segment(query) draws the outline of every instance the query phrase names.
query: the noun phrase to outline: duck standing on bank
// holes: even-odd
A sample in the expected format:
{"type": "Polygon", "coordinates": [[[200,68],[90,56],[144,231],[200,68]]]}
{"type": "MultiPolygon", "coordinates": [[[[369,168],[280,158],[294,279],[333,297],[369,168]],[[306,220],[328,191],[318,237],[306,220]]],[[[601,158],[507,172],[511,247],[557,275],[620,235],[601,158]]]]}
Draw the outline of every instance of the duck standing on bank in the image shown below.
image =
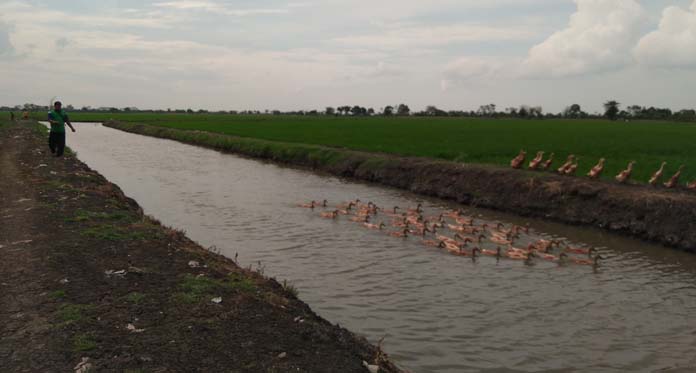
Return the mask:
{"type": "Polygon", "coordinates": [[[572,176],[575,175],[576,171],[577,171],[579,158],[576,158],[574,163],[572,164],[568,167],[566,169],[564,172],[564,174],[568,176],[572,176]]]}
{"type": "Polygon", "coordinates": [[[529,164],[528,169],[533,170],[537,170],[541,164],[541,163],[543,159],[544,152],[543,151],[539,151],[534,159],[531,160],[529,164]]]}
{"type": "Polygon", "coordinates": [[[634,166],[636,162],[635,161],[631,161],[626,169],[622,171],[617,175],[615,179],[620,183],[625,183],[630,177],[632,173],[634,166]]]}
{"type": "Polygon", "coordinates": [[[650,185],[655,186],[659,183],[661,178],[662,178],[664,171],[664,169],[667,163],[666,162],[662,162],[661,166],[658,171],[656,171],[650,179],[649,182],[650,185]]]}
{"type": "Polygon", "coordinates": [[[598,164],[593,167],[589,172],[587,176],[592,179],[598,179],[601,175],[604,169],[605,163],[605,158],[601,158],[598,163],[598,164]]]}
{"type": "Polygon", "coordinates": [[[541,168],[543,171],[547,171],[551,166],[554,160],[555,153],[551,153],[551,154],[547,160],[543,162],[541,168]]]}
{"type": "Polygon", "coordinates": [[[665,188],[673,188],[677,186],[682,172],[685,166],[681,165],[676,173],[672,176],[668,182],[664,183],[665,188]]]}
{"type": "Polygon", "coordinates": [[[526,155],[526,153],[524,150],[520,150],[520,152],[517,157],[514,158],[511,162],[511,167],[514,169],[520,169],[524,163],[526,155]]]}
{"type": "Polygon", "coordinates": [[[569,155],[566,161],[562,166],[557,169],[557,173],[561,174],[565,174],[566,170],[572,165],[575,159],[575,157],[572,153],[571,155],[569,155]]]}

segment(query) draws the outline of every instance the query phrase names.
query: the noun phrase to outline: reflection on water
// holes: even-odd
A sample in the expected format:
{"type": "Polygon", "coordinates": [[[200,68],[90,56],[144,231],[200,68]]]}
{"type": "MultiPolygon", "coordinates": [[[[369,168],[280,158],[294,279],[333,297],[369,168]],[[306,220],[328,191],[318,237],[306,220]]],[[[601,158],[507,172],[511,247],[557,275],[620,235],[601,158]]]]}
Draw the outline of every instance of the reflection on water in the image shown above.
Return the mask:
{"type": "Polygon", "coordinates": [[[416,372],[517,371],[691,371],[696,368],[696,324],[690,319],[696,312],[696,256],[611,235],[600,231],[530,220],[483,210],[473,212],[486,220],[520,224],[529,223],[535,235],[547,238],[566,238],[576,243],[599,247],[607,259],[597,272],[586,266],[559,267],[547,262],[530,268],[518,262],[482,258],[476,262],[434,249],[425,249],[418,239],[401,240],[362,228],[359,224],[322,219],[317,212],[295,207],[298,202],[327,198],[333,204],[357,198],[387,206],[414,206],[421,201],[431,216],[438,209],[461,207],[387,188],[355,183],[268,164],[169,141],[130,134],[91,124],[79,124],[78,132],[69,136],[68,142],[82,160],[120,186],[128,196],[135,198],[147,212],[170,226],[185,229],[190,237],[206,246],[215,245],[230,257],[238,253],[242,264],[262,262],[267,274],[294,282],[302,298],[319,314],[375,341],[386,335],[385,350],[401,365],[416,372]]]}

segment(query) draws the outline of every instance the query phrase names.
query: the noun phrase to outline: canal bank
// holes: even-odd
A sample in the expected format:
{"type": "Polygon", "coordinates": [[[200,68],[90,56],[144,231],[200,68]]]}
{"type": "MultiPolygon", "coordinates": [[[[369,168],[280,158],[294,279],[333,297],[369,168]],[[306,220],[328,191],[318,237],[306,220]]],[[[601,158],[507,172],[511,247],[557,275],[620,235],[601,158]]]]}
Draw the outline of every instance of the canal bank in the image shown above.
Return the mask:
{"type": "Polygon", "coordinates": [[[295,295],[296,289],[247,268],[241,268],[233,261],[202,248],[181,232],[167,228],[143,214],[136,202],[124,196],[119,188],[69,154],[63,159],[52,158],[45,145],[45,137],[34,121],[0,125],[0,251],[4,259],[0,262],[0,318],[6,320],[0,327],[0,371],[73,371],[80,363],[97,371],[243,371],[366,372],[364,362],[381,364],[381,371],[398,371],[378,349],[344,329],[331,324],[317,315],[295,295]]]}
{"type": "Polygon", "coordinates": [[[563,177],[548,173],[520,171],[496,167],[464,164],[427,159],[398,157],[301,144],[283,143],[194,131],[187,131],[129,123],[107,122],[106,126],[134,133],[168,139],[270,161],[318,170],[339,176],[377,183],[464,204],[575,225],[589,226],[692,252],[696,251],[696,193],[683,190],[668,190],[639,185],[625,185],[576,177],[563,177]]]}

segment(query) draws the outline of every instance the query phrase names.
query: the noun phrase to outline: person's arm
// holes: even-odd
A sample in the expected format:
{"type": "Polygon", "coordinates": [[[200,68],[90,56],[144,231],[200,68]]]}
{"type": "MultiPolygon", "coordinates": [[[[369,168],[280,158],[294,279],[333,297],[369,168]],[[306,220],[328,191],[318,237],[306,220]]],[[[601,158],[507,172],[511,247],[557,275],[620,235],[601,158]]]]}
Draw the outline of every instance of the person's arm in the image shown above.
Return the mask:
{"type": "Polygon", "coordinates": [[[54,118],[53,114],[49,112],[48,117],[48,119],[49,123],[53,125],[54,124],[58,124],[58,122],[54,120],[54,118]]]}
{"type": "Polygon", "coordinates": [[[70,128],[72,132],[75,132],[75,128],[72,125],[66,113],[65,118],[65,122],[70,128]]]}

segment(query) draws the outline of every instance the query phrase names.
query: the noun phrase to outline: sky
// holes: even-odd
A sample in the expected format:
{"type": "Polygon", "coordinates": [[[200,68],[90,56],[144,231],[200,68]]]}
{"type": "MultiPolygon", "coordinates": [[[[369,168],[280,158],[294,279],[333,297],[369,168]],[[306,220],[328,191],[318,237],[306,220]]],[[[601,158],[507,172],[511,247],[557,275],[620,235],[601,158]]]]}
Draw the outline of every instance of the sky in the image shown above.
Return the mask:
{"type": "Polygon", "coordinates": [[[542,106],[546,112],[558,112],[576,102],[589,112],[601,111],[602,103],[613,98],[623,104],[668,107],[676,110],[696,107],[696,0],[263,0],[61,0],[0,1],[0,68],[2,79],[0,105],[47,104],[55,95],[67,105],[220,110],[322,110],[328,106],[358,105],[377,109],[406,102],[414,111],[433,105],[446,110],[476,110],[480,105],[495,103],[499,109],[521,105],[542,106]]]}

